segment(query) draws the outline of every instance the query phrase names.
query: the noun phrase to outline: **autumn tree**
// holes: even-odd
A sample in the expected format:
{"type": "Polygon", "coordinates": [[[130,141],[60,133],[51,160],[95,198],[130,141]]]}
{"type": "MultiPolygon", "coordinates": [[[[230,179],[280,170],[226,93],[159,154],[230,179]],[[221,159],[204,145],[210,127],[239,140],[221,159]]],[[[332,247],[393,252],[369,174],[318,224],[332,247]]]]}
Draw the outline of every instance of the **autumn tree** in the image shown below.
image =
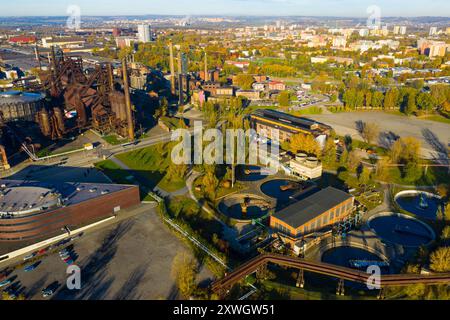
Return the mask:
{"type": "Polygon", "coordinates": [[[441,234],[441,240],[449,240],[450,238],[450,226],[445,226],[442,231],[441,234]]]}
{"type": "Polygon", "coordinates": [[[193,259],[188,256],[185,252],[179,252],[175,257],[173,261],[172,268],[172,277],[174,278],[178,288],[181,294],[186,298],[190,297],[197,289],[196,280],[196,264],[193,259]]]}
{"type": "Polygon", "coordinates": [[[320,154],[321,149],[319,143],[315,140],[313,136],[308,134],[296,134],[291,137],[289,145],[289,150],[293,153],[304,152],[308,154],[312,154],[316,156],[320,154]]]}
{"type": "Polygon", "coordinates": [[[359,177],[359,182],[364,185],[366,185],[370,183],[371,179],[371,170],[367,167],[364,166],[361,173],[359,177]]]}
{"type": "Polygon", "coordinates": [[[253,76],[250,74],[246,74],[242,73],[237,75],[233,78],[233,83],[238,86],[242,89],[247,90],[252,88],[252,84],[255,82],[253,76]]]}
{"type": "Polygon", "coordinates": [[[450,270],[450,247],[440,247],[430,254],[430,267],[433,271],[438,272],[449,272],[450,270]]]}
{"type": "Polygon", "coordinates": [[[376,123],[370,122],[372,123],[364,123],[361,132],[361,134],[363,138],[367,143],[371,144],[375,142],[378,137],[379,133],[379,127],[376,123]]]}
{"type": "Polygon", "coordinates": [[[336,163],[336,144],[335,144],[333,139],[331,137],[327,139],[324,149],[322,153],[322,161],[325,165],[329,167],[333,167],[336,163]]]}
{"type": "Polygon", "coordinates": [[[279,105],[283,107],[291,105],[290,104],[290,95],[288,91],[284,91],[279,94],[278,99],[279,105]]]}
{"type": "Polygon", "coordinates": [[[205,196],[210,200],[213,201],[217,198],[216,197],[217,190],[219,186],[219,181],[215,173],[215,166],[213,165],[207,165],[205,168],[205,174],[202,179],[203,184],[205,192],[205,196]]]}
{"type": "Polygon", "coordinates": [[[357,151],[353,150],[349,153],[347,163],[347,167],[350,172],[355,173],[359,166],[361,162],[361,158],[357,151]]]}

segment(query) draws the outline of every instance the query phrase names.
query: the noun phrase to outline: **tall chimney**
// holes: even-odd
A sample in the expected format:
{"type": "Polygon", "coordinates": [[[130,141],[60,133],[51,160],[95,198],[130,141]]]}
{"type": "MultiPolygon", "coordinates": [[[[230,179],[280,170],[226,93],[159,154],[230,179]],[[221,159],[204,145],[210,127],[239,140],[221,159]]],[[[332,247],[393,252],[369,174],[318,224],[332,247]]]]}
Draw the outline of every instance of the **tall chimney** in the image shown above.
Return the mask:
{"type": "Polygon", "coordinates": [[[35,51],[36,61],[37,59],[39,69],[42,70],[42,66],[40,58],[39,50],[37,44],[35,46],[35,51]]]}
{"type": "Polygon", "coordinates": [[[181,106],[182,105],[184,101],[183,96],[183,77],[181,55],[181,51],[178,51],[177,55],[178,69],[178,84],[179,102],[179,106],[181,106]]]}
{"type": "Polygon", "coordinates": [[[131,102],[129,89],[128,76],[126,59],[124,58],[122,62],[123,76],[124,88],[126,107],[127,119],[128,129],[128,133],[130,141],[134,141],[135,139],[134,130],[134,126],[131,107],[131,102]]]}
{"type": "Polygon", "coordinates": [[[170,69],[171,77],[170,75],[171,81],[171,91],[172,95],[174,95],[176,94],[175,89],[175,69],[174,64],[173,47],[171,42],[169,43],[170,61],[170,69]]]}
{"type": "Polygon", "coordinates": [[[207,58],[207,54],[205,50],[204,68],[205,78],[205,82],[209,81],[208,67],[207,58]]]}
{"type": "Polygon", "coordinates": [[[112,66],[109,62],[107,66],[108,75],[110,90],[112,93],[114,90],[114,82],[112,66]]]}

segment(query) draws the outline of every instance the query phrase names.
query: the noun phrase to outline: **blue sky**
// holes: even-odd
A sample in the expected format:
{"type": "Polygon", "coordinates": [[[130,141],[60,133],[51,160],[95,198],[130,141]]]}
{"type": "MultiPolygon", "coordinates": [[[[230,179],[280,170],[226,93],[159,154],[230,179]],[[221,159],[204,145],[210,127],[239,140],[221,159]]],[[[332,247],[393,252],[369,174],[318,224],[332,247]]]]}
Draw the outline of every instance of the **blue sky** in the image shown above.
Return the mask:
{"type": "Polygon", "coordinates": [[[0,16],[60,15],[65,15],[69,5],[79,5],[83,15],[126,15],[153,14],[200,15],[211,14],[222,15],[297,15],[363,17],[367,16],[366,10],[371,5],[378,5],[381,9],[382,16],[450,16],[450,0],[0,0],[0,16]]]}

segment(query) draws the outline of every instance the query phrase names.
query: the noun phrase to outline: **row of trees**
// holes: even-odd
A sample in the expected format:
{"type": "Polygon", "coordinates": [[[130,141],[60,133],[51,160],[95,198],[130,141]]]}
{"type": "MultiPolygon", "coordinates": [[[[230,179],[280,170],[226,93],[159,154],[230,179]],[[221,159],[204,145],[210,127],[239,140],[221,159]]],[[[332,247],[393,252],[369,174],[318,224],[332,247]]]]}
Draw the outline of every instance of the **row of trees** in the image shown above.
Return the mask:
{"type": "Polygon", "coordinates": [[[344,91],[341,96],[343,102],[346,107],[350,109],[354,109],[362,107],[388,110],[399,109],[407,114],[412,114],[418,111],[430,112],[436,109],[450,110],[450,88],[446,85],[435,85],[430,87],[430,92],[426,92],[412,87],[403,87],[399,89],[395,87],[389,89],[384,93],[374,89],[367,89],[351,88],[344,91]]]}

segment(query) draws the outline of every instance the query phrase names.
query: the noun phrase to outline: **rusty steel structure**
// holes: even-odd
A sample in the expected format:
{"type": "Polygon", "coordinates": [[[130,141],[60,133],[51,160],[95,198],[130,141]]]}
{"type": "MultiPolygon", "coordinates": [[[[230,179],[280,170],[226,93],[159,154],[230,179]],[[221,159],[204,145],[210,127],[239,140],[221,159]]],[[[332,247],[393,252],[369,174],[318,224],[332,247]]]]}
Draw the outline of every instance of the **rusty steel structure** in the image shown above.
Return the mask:
{"type": "Polygon", "coordinates": [[[53,139],[60,138],[68,130],[64,120],[64,113],[62,108],[63,104],[67,110],[75,110],[77,115],[75,129],[91,127],[103,134],[114,132],[122,136],[126,136],[134,141],[134,119],[131,104],[125,60],[123,64],[124,86],[124,93],[115,89],[112,65],[108,63],[97,64],[94,71],[89,74],[84,73],[82,57],[76,56],[64,56],[61,52],[57,53],[52,48],[51,57],[51,72],[43,81],[44,88],[48,91],[53,100],[53,106],[47,110],[41,111],[37,118],[43,134],[53,139]]]}
{"type": "MultiPolygon", "coordinates": [[[[301,258],[271,253],[264,253],[250,260],[228,274],[223,278],[218,280],[211,284],[211,290],[222,298],[224,298],[233,285],[250,274],[261,272],[266,268],[268,263],[276,264],[281,266],[294,268],[299,270],[299,278],[296,285],[303,287],[304,283],[303,275],[305,271],[325,275],[339,279],[338,287],[336,293],[342,295],[344,291],[344,281],[351,281],[365,284],[370,283],[372,274],[349,268],[321,262],[309,261],[301,258]]],[[[442,284],[450,284],[450,273],[434,273],[429,275],[415,274],[389,274],[380,276],[380,295],[384,287],[401,286],[415,284],[435,285],[442,284]]]]}

